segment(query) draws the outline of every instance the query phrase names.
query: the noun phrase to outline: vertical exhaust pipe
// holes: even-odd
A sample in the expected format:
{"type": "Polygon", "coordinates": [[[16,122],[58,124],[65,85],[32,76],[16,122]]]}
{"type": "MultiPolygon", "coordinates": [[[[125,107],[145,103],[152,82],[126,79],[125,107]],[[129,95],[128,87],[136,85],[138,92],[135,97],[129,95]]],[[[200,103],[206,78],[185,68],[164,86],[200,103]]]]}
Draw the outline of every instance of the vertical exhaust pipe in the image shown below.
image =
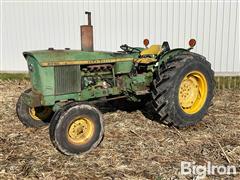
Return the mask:
{"type": "Polygon", "coordinates": [[[87,13],[88,19],[88,25],[82,25],[80,26],[81,36],[81,50],[84,51],[92,52],[93,50],[93,26],[91,24],[91,12],[85,12],[86,15],[87,13]]]}

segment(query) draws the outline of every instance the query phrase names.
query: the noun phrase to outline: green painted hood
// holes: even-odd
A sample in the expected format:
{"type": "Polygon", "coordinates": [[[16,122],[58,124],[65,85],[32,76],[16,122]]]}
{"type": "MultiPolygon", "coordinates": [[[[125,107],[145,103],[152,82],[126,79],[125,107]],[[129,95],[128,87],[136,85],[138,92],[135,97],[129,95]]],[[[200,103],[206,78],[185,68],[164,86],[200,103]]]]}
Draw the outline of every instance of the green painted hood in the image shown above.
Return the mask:
{"type": "Polygon", "coordinates": [[[77,50],[40,50],[38,51],[33,51],[23,52],[24,57],[27,59],[27,56],[31,56],[41,65],[43,65],[45,63],[50,63],[67,61],[71,62],[85,60],[89,61],[92,60],[111,59],[132,58],[136,58],[140,55],[137,53],[128,54],[121,52],[104,52],[100,51],[88,52],[77,50]]]}

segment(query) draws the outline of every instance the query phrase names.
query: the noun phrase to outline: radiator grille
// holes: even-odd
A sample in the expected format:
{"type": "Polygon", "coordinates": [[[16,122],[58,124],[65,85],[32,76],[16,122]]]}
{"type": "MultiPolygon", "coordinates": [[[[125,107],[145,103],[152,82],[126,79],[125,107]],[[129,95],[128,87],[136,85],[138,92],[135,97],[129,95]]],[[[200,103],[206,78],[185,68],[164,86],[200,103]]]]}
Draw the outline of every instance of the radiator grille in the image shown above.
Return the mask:
{"type": "Polygon", "coordinates": [[[58,66],[54,67],[55,85],[55,94],[58,95],[67,93],[80,92],[81,88],[81,84],[80,69],[80,65],[72,65],[68,66],[58,66]]]}

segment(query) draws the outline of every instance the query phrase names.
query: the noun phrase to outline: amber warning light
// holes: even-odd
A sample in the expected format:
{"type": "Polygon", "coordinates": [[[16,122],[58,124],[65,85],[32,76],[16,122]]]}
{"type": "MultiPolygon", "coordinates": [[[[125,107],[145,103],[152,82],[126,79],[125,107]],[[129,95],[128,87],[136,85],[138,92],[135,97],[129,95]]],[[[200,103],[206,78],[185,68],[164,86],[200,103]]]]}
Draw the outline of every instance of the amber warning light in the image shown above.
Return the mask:
{"type": "Polygon", "coordinates": [[[149,43],[149,40],[148,39],[144,39],[143,42],[144,46],[147,47],[149,43]]]}
{"type": "Polygon", "coordinates": [[[195,39],[191,39],[190,38],[189,43],[190,48],[193,48],[196,44],[196,40],[195,39]]]}

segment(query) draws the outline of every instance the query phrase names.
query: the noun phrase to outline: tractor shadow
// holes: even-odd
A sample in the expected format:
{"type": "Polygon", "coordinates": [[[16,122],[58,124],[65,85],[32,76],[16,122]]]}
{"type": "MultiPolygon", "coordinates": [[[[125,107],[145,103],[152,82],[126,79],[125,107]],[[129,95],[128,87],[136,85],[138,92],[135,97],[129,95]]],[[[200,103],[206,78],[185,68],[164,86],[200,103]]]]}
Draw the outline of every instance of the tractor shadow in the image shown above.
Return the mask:
{"type": "Polygon", "coordinates": [[[104,114],[110,112],[117,112],[118,110],[127,112],[129,113],[134,112],[138,110],[141,111],[145,118],[149,119],[153,121],[157,121],[161,118],[160,117],[154,110],[151,103],[149,102],[135,102],[129,101],[125,99],[117,99],[119,100],[114,100],[106,102],[100,102],[93,104],[104,114]]]}

